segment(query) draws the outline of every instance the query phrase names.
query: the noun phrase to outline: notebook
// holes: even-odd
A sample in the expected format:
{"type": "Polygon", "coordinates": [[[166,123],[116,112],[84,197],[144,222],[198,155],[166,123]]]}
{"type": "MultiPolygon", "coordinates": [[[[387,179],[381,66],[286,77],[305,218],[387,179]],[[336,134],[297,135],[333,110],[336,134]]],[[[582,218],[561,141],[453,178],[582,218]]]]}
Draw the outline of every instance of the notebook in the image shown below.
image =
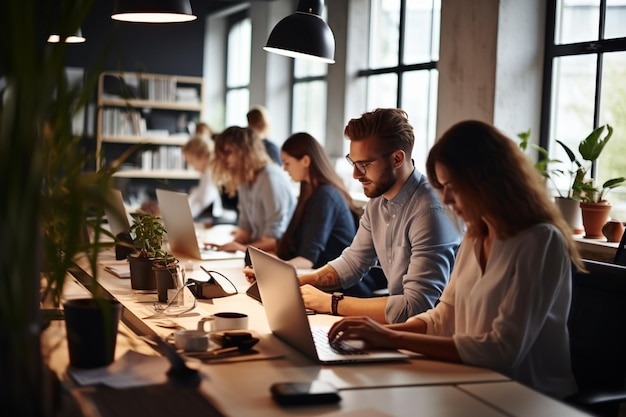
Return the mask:
{"type": "Polygon", "coordinates": [[[249,247],[252,262],[267,318],[270,328],[276,336],[303,354],[316,362],[333,364],[363,362],[399,360],[409,359],[412,355],[395,350],[362,350],[344,346],[340,351],[330,346],[327,335],[328,327],[310,327],[300,289],[295,267],[263,251],[253,247],[249,247]]]}
{"type": "Polygon", "coordinates": [[[117,236],[121,233],[128,233],[130,229],[130,220],[125,207],[121,190],[113,189],[112,188],[109,200],[110,205],[105,206],[105,214],[111,231],[114,236],[117,236]]]}
{"type": "Polygon", "coordinates": [[[187,256],[195,259],[208,260],[235,259],[244,259],[244,252],[239,252],[234,253],[207,249],[199,245],[196,234],[193,220],[187,194],[178,192],[161,189],[156,189],[156,193],[159,206],[171,252],[177,255],[187,256]]]}

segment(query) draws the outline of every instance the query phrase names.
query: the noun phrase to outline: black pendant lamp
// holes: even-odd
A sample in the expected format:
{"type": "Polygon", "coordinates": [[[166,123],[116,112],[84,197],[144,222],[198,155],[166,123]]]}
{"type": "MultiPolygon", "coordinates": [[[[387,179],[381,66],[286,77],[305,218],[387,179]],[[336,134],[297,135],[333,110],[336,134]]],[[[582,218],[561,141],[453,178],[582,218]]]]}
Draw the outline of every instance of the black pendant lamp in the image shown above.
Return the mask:
{"type": "Polygon", "coordinates": [[[186,22],[194,20],[197,18],[192,12],[191,6],[188,0],[115,0],[113,12],[111,18],[115,20],[130,22],[149,23],[167,23],[186,22]]]}
{"type": "Polygon", "coordinates": [[[264,50],[270,52],[295,58],[300,58],[329,63],[334,63],[335,41],[331,29],[321,17],[323,9],[323,0],[299,0],[297,11],[293,14],[284,18],[278,22],[271,32],[264,50]]]}

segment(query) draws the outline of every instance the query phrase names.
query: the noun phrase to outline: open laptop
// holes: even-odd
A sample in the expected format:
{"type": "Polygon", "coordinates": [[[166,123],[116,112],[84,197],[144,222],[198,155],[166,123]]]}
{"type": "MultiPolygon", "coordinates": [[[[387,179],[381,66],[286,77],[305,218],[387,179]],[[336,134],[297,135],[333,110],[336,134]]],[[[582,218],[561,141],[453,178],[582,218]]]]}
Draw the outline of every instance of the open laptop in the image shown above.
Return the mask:
{"type": "Polygon", "coordinates": [[[171,252],[177,255],[187,256],[195,259],[208,260],[237,259],[243,259],[245,255],[241,252],[234,253],[207,249],[199,245],[196,234],[193,220],[187,194],[178,192],[161,189],[156,189],[156,193],[159,206],[171,252]]]}
{"type": "Polygon", "coordinates": [[[109,198],[108,199],[109,204],[105,208],[105,213],[112,235],[117,236],[121,233],[129,233],[130,227],[130,219],[128,215],[124,204],[122,192],[117,189],[111,189],[109,198]]]}
{"type": "Polygon", "coordinates": [[[250,254],[256,277],[270,329],[276,336],[314,361],[321,363],[347,363],[381,361],[400,360],[408,359],[412,355],[395,350],[355,350],[351,352],[341,352],[330,347],[327,335],[328,327],[310,327],[304,304],[300,291],[300,286],[296,273],[296,269],[291,265],[263,251],[253,247],[249,247],[250,254]]]}

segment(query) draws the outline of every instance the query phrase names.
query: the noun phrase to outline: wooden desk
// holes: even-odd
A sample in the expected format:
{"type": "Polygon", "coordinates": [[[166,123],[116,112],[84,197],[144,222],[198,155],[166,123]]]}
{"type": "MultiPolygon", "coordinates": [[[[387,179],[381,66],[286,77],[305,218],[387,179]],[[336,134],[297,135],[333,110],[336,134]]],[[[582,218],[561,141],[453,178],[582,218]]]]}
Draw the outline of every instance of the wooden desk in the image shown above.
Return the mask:
{"type": "Polygon", "coordinates": [[[500,410],[508,414],[521,417],[556,416],[587,416],[587,414],[555,400],[514,381],[468,384],[457,385],[457,387],[466,392],[500,410]]]}
{"type": "MultiPolygon", "coordinates": [[[[559,402],[537,393],[491,370],[421,358],[392,363],[336,365],[319,365],[295,351],[270,334],[262,305],[244,294],[248,285],[241,271],[242,260],[229,261],[193,261],[193,270],[187,272],[189,276],[201,275],[200,264],[223,273],[235,284],[240,294],[218,299],[200,301],[194,311],[197,315],[175,319],[184,327],[195,328],[199,318],[220,311],[239,311],[249,315],[250,329],[261,337],[261,344],[284,354],[281,358],[241,362],[197,364],[203,376],[199,391],[227,416],[309,416],[335,412],[347,416],[353,411],[358,415],[402,416],[417,415],[461,416],[548,415],[556,410],[558,415],[576,415],[577,411],[559,402]],[[326,380],[341,390],[342,401],[338,404],[291,408],[281,408],[272,401],[269,391],[271,383],[290,381],[309,381],[314,379],[326,380]],[[491,392],[498,392],[503,397],[519,400],[503,400],[491,392]],[[530,409],[527,401],[534,403],[530,409]]],[[[125,308],[122,344],[118,336],[117,358],[128,349],[146,349],[146,345],[129,333],[128,328],[165,337],[173,331],[156,326],[153,320],[140,319],[153,312],[152,303],[156,301],[156,294],[135,294],[128,279],[120,279],[100,269],[99,284],[124,304],[125,308]]],[[[313,315],[308,318],[314,324],[329,324],[338,318],[327,315],[313,315]]]]}

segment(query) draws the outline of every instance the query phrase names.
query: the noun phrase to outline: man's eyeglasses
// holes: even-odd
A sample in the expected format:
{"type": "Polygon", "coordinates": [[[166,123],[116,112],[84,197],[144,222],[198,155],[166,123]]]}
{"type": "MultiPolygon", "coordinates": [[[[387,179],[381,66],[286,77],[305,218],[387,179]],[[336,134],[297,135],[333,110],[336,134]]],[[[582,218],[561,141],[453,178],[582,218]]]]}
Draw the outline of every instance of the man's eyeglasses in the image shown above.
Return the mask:
{"type": "Polygon", "coordinates": [[[359,172],[363,175],[366,175],[366,168],[373,163],[381,159],[386,157],[392,153],[394,151],[385,153],[374,159],[365,161],[353,161],[348,153],[345,157],[348,162],[352,167],[356,167],[359,172]]]}

